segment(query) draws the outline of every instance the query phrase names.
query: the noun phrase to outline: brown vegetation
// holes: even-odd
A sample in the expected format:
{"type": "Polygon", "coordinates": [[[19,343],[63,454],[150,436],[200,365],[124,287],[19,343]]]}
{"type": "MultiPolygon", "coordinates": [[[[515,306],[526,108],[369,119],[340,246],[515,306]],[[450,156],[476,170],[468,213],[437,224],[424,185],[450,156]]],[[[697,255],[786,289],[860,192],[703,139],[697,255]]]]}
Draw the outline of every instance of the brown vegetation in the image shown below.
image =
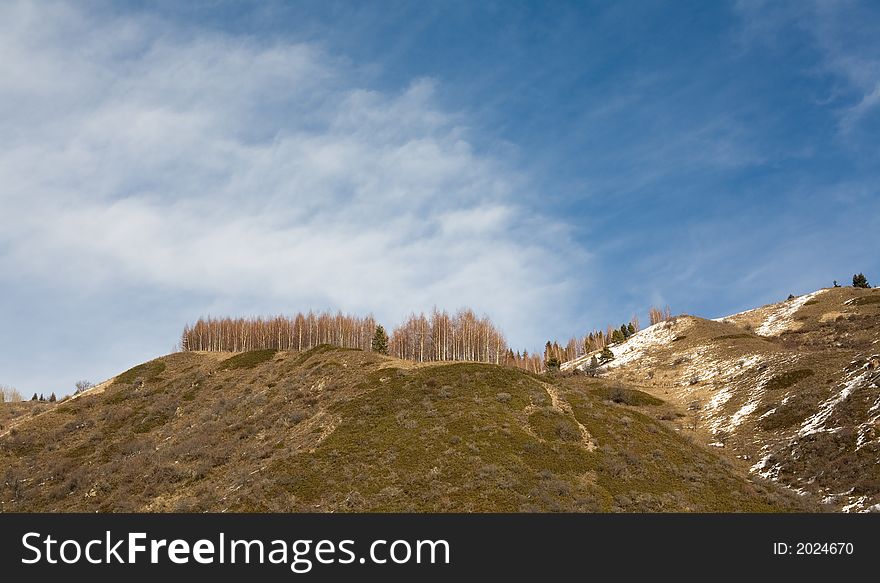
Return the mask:
{"type": "Polygon", "coordinates": [[[156,359],[123,373],[102,393],[87,393],[48,409],[0,440],[0,507],[7,511],[415,511],[419,512],[554,511],[772,511],[811,509],[809,503],[741,473],[711,451],[702,449],[658,419],[664,414],[658,400],[639,392],[580,376],[541,377],[510,368],[480,363],[426,363],[420,366],[371,352],[322,345],[305,352],[264,350],[233,355],[183,352],[156,359]]]}

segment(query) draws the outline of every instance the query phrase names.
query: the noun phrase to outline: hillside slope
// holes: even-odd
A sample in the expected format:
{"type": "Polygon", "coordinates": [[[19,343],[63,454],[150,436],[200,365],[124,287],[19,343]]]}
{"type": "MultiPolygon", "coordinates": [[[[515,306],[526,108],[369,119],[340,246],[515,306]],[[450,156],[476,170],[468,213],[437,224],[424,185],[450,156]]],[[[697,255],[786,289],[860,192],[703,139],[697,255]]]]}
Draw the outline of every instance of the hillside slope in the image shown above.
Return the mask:
{"type": "Polygon", "coordinates": [[[643,393],[584,377],[542,377],[491,365],[463,363],[419,365],[366,352],[321,346],[307,352],[179,353],[157,359],[120,374],[101,392],[83,395],[18,423],[0,442],[0,507],[4,511],[503,511],[770,511],[815,509],[803,498],[785,493],[757,476],[749,477],[724,458],[681,435],[665,419],[676,418],[668,405],[643,393]]]}
{"type": "MultiPolygon", "coordinates": [[[[686,409],[703,438],[748,463],[752,471],[799,491],[813,493],[841,510],[880,510],[880,338],[880,289],[831,288],[713,321],[686,315],[645,329],[623,344],[612,348],[616,358],[603,368],[603,376],[625,382],[686,409]]],[[[585,367],[583,360],[570,366],[585,367]]]]}

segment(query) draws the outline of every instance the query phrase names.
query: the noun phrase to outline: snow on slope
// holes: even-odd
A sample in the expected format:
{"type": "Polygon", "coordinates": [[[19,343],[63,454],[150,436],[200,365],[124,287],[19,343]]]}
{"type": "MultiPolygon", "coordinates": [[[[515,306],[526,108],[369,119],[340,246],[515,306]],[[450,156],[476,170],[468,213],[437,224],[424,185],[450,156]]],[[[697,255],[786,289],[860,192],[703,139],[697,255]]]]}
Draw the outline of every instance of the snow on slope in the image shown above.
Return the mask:
{"type": "Polygon", "coordinates": [[[759,323],[755,324],[755,333],[764,336],[775,336],[796,328],[794,316],[805,304],[827,290],[821,289],[787,301],[737,313],[729,316],[714,319],[715,321],[726,322],[757,319],[759,323]]]}
{"type": "Polygon", "coordinates": [[[778,306],[765,320],[756,330],[757,335],[770,336],[779,334],[792,328],[793,315],[807,302],[825,291],[826,290],[818,290],[814,292],[800,296],[794,299],[777,305],[778,306]]]}
{"type": "Polygon", "coordinates": [[[834,411],[837,406],[848,398],[855,389],[859,388],[866,379],[868,373],[862,373],[846,382],[839,393],[821,404],[818,412],[804,421],[798,433],[801,437],[822,431],[834,431],[825,427],[825,423],[834,411]]]}
{"type": "Polygon", "coordinates": [[[605,365],[606,368],[616,368],[640,360],[651,348],[661,345],[667,345],[673,341],[676,336],[675,327],[673,321],[665,321],[651,326],[637,333],[621,344],[610,347],[614,355],[614,359],[605,365]]]}
{"type": "MultiPolygon", "coordinates": [[[[769,305],[720,318],[714,318],[715,322],[731,322],[736,320],[757,318],[760,322],[754,329],[757,334],[763,336],[774,336],[796,327],[794,316],[805,304],[827,290],[821,289],[787,301],[769,305]]],[[[605,365],[606,368],[613,368],[629,364],[645,355],[650,348],[669,343],[675,338],[676,334],[672,329],[676,321],[666,321],[651,326],[637,333],[622,344],[609,346],[615,356],[614,360],[605,365]]],[[[561,369],[566,370],[586,367],[593,356],[598,356],[601,351],[594,351],[562,364],[561,369]]]]}
{"type": "MultiPolygon", "coordinates": [[[[655,324],[638,332],[623,343],[609,346],[615,358],[603,366],[607,368],[613,368],[628,364],[641,359],[651,348],[660,345],[666,345],[676,337],[672,320],[655,324]]],[[[593,356],[598,357],[602,351],[593,351],[577,358],[566,362],[561,365],[561,370],[565,371],[577,368],[583,369],[588,366],[593,356]]]]}

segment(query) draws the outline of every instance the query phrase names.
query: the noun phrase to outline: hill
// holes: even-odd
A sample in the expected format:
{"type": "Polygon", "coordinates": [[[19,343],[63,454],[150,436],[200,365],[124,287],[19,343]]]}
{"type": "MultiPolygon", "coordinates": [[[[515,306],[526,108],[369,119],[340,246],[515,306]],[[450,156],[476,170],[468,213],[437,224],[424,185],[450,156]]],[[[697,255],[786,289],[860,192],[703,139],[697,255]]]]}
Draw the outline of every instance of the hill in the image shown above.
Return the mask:
{"type": "Polygon", "coordinates": [[[733,463],[678,431],[674,420],[684,415],[662,400],[607,380],[575,376],[538,376],[512,368],[472,363],[416,364],[363,351],[323,346],[304,352],[265,350],[234,354],[187,352],[173,354],[133,367],[100,387],[34,414],[20,416],[0,439],[0,507],[5,511],[465,511],[783,511],[816,509],[806,498],[788,494],[758,476],[748,476],[733,463]]]}
{"type": "MultiPolygon", "coordinates": [[[[880,357],[880,289],[829,288],[713,321],[686,315],[649,327],[622,344],[611,348],[616,358],[601,369],[603,377],[624,382],[690,411],[682,424],[691,423],[707,444],[712,444],[745,463],[752,472],[779,482],[796,491],[813,494],[842,510],[880,510],[880,357]]],[[[567,364],[565,368],[586,368],[589,356],[567,364]]]]}

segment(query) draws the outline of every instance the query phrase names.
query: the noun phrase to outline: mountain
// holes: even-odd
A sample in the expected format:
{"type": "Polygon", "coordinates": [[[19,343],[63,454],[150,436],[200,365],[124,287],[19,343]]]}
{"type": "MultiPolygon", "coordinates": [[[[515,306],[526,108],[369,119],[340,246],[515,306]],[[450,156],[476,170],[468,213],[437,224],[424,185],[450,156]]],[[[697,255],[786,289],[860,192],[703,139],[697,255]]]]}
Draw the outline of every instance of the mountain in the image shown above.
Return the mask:
{"type": "MultiPolygon", "coordinates": [[[[417,364],[368,352],[322,345],[306,352],[264,350],[242,353],[180,352],[141,364],[82,394],[58,404],[18,403],[9,405],[0,434],[0,507],[4,511],[403,511],[474,512],[517,511],[807,511],[819,508],[809,497],[795,495],[742,468],[676,425],[687,413],[659,398],[610,380],[578,375],[536,375],[495,365],[470,363],[417,364]]],[[[707,323],[728,330],[737,329],[733,324],[707,323]]],[[[757,336],[749,342],[768,343],[757,336]]]]}
{"type": "MultiPolygon", "coordinates": [[[[611,349],[616,357],[599,370],[603,378],[618,380],[688,411],[680,426],[691,425],[706,443],[747,464],[750,472],[773,480],[797,492],[818,496],[823,502],[843,511],[880,510],[880,296],[879,289],[829,288],[713,321],[685,315],[651,326],[611,349]]],[[[590,354],[563,365],[563,369],[587,369],[590,354]]]]}

